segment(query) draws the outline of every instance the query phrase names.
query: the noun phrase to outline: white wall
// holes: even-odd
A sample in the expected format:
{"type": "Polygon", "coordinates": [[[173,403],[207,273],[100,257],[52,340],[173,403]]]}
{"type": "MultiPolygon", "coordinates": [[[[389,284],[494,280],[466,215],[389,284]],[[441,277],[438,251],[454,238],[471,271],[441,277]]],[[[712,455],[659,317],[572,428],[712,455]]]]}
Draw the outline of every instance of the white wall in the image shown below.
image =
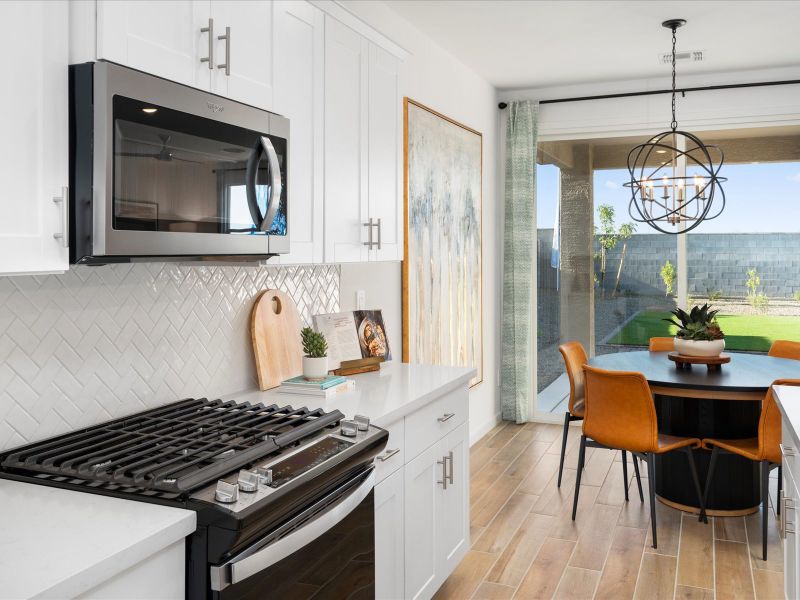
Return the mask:
{"type": "MultiPolygon", "coordinates": [[[[483,167],[483,277],[484,381],[472,390],[470,396],[470,435],[473,442],[495,424],[499,410],[498,399],[498,366],[501,277],[500,273],[499,204],[497,193],[497,166],[496,159],[498,116],[496,92],[490,84],[449,54],[383,3],[352,0],[344,0],[338,3],[410,53],[401,66],[400,81],[400,95],[411,98],[483,133],[484,162],[483,167]]],[[[390,341],[398,353],[401,347],[400,284],[400,268],[398,262],[377,267],[370,265],[342,265],[342,308],[355,304],[354,292],[373,280],[376,293],[367,295],[367,307],[383,307],[388,330],[393,333],[390,341]]],[[[402,194],[402,179],[398,193],[402,194]]]]}

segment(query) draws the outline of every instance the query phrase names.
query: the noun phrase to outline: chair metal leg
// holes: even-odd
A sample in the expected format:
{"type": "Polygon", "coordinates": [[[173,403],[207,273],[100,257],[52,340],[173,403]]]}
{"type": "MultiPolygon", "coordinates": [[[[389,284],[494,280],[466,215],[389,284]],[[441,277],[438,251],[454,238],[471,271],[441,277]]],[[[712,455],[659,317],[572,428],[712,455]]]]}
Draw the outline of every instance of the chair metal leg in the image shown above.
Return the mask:
{"type": "Polygon", "coordinates": [[[769,477],[769,461],[761,461],[760,465],[761,475],[762,516],[761,514],[762,528],[762,560],[767,561],[767,545],[768,523],[768,499],[769,493],[768,489],[769,477]]]}
{"type": "Polygon", "coordinates": [[[714,473],[719,452],[719,447],[713,446],[705,485],[702,506],[704,507],[708,505],[708,497],[714,473]]]}
{"type": "Polygon", "coordinates": [[[577,471],[572,514],[572,520],[575,521],[579,495],[581,478],[584,465],[586,442],[586,436],[582,434],[581,438],[577,471]]]}
{"type": "Polygon", "coordinates": [[[782,501],[781,503],[782,487],[782,463],[779,463],[778,468],[778,474],[777,495],[777,499],[776,514],[779,516],[781,512],[781,507],[782,501]]]}
{"type": "Polygon", "coordinates": [[[655,495],[655,454],[651,452],[646,455],[648,467],[649,500],[650,504],[651,522],[653,543],[652,546],[655,550],[657,547],[657,529],[656,518],[655,495]]]}
{"type": "MultiPolygon", "coordinates": [[[[626,502],[629,501],[628,485],[629,481],[628,479],[627,460],[627,452],[624,450],[622,450],[622,464],[623,468],[624,488],[624,497],[626,502]]],[[[635,462],[635,456],[634,459],[635,462]]]]}
{"type": "Polygon", "coordinates": [[[636,481],[637,482],[638,492],[640,497],[640,501],[643,502],[644,500],[643,491],[642,487],[641,482],[639,467],[639,459],[636,455],[632,455],[636,481]]]}
{"type": "Polygon", "coordinates": [[[564,462],[570,421],[570,414],[568,410],[565,415],[562,438],[562,442],[560,460],[557,484],[557,488],[561,485],[564,462]]]}
{"type": "Polygon", "coordinates": [[[705,523],[708,523],[703,496],[695,463],[693,449],[687,446],[685,449],[688,459],[689,465],[695,488],[698,500],[700,504],[700,520],[705,523]]]}

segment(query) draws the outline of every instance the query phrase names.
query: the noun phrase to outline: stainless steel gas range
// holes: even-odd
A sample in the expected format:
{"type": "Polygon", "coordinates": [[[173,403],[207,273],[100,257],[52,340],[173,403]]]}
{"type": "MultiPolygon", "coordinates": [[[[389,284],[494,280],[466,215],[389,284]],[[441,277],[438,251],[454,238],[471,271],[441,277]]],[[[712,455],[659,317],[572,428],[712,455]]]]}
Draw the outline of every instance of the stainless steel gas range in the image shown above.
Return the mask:
{"type": "Polygon", "coordinates": [[[268,598],[374,598],[374,457],[385,448],[388,432],[369,424],[366,418],[346,422],[341,412],[202,399],[189,399],[19,448],[0,454],[0,477],[76,490],[188,508],[197,511],[198,527],[187,543],[186,596],[191,599],[268,598]]]}

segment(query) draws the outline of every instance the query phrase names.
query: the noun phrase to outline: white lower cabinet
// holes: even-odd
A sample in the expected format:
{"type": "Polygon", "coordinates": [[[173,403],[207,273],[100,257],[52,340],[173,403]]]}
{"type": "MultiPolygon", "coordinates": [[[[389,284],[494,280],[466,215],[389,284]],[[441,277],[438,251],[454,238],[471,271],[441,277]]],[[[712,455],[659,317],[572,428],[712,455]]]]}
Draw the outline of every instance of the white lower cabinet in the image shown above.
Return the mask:
{"type": "Polygon", "coordinates": [[[375,537],[376,553],[375,557],[376,579],[375,594],[377,600],[396,600],[404,597],[404,514],[403,505],[404,491],[403,469],[398,469],[395,473],[386,478],[375,487],[374,493],[375,515],[375,537]]]}
{"type": "Polygon", "coordinates": [[[396,422],[388,426],[390,438],[385,455],[395,457],[404,456],[404,464],[375,487],[376,532],[376,597],[380,599],[424,599],[432,597],[466,554],[469,544],[469,461],[467,400],[467,388],[441,396],[405,417],[403,428],[396,422]]]}
{"type": "Polygon", "coordinates": [[[784,418],[782,424],[782,471],[783,475],[782,492],[779,502],[781,502],[780,529],[783,540],[784,570],[784,588],[785,598],[792,599],[800,597],[800,540],[797,533],[798,527],[798,513],[800,509],[800,491],[798,487],[798,478],[800,478],[800,459],[798,455],[800,444],[791,433],[792,427],[784,418]]]}

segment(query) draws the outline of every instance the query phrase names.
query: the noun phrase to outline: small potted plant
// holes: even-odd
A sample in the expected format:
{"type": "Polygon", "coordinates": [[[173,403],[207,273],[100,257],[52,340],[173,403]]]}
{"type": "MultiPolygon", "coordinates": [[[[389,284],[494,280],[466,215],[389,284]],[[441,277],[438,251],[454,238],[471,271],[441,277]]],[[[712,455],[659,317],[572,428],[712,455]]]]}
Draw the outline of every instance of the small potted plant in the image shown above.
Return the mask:
{"type": "Polygon", "coordinates": [[[676,351],[683,356],[718,357],[725,348],[724,334],[720,328],[716,318],[718,310],[711,310],[709,303],[702,306],[695,306],[688,312],[678,308],[671,312],[675,318],[663,319],[679,328],[674,341],[676,351]]]}
{"type": "Polygon", "coordinates": [[[327,343],[323,334],[315,331],[309,327],[306,327],[301,330],[301,336],[304,353],[303,362],[303,376],[310,381],[321,381],[325,379],[328,372],[327,349],[327,343]]]}

